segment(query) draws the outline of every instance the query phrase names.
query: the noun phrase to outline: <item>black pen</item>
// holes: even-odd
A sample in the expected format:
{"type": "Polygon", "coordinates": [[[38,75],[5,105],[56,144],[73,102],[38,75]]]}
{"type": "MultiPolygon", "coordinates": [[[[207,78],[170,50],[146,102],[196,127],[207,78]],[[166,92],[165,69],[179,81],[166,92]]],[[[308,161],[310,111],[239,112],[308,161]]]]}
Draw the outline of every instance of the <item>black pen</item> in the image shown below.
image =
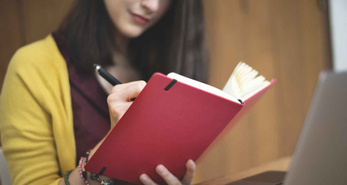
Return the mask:
{"type": "MultiPolygon", "coordinates": [[[[98,64],[94,64],[94,67],[96,71],[101,76],[107,81],[114,86],[119,84],[123,84],[113,76],[99,65],[98,64]]],[[[132,98],[129,100],[133,101],[137,98],[132,98]]]]}
{"type": "Polygon", "coordinates": [[[122,83],[118,80],[108,72],[99,65],[98,64],[94,64],[94,67],[96,71],[101,76],[107,81],[114,86],[118,84],[120,84],[122,83]]]}

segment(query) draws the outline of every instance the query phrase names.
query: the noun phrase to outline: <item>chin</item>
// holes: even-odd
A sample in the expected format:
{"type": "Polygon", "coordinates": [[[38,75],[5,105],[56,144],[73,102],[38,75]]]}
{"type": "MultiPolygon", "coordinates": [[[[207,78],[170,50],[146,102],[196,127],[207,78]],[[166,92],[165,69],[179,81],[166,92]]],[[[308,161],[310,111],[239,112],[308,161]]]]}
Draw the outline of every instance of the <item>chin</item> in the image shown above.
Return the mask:
{"type": "Polygon", "coordinates": [[[123,35],[128,38],[135,38],[140,36],[144,31],[145,30],[136,26],[128,26],[125,28],[120,30],[123,35]]]}

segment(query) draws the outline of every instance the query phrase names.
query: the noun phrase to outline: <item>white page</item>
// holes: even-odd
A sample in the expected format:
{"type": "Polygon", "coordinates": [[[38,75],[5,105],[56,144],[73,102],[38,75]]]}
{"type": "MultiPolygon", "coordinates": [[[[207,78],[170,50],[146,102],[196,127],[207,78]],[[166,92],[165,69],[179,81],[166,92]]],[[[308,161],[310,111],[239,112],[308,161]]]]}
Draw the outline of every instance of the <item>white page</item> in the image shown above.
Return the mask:
{"type": "Polygon", "coordinates": [[[271,83],[268,81],[261,75],[257,77],[258,71],[254,70],[253,68],[242,62],[240,62],[235,68],[223,89],[223,91],[210,85],[191,79],[173,72],[169,73],[167,76],[174,79],[186,84],[214,94],[231,100],[235,102],[239,103],[238,99],[244,101],[246,100],[271,83]]]}
{"type": "Polygon", "coordinates": [[[207,84],[191,79],[173,72],[172,72],[167,75],[167,76],[178,81],[186,84],[197,88],[211,93],[224,98],[228,99],[237,103],[240,103],[237,99],[233,97],[219,89],[207,84]]]}

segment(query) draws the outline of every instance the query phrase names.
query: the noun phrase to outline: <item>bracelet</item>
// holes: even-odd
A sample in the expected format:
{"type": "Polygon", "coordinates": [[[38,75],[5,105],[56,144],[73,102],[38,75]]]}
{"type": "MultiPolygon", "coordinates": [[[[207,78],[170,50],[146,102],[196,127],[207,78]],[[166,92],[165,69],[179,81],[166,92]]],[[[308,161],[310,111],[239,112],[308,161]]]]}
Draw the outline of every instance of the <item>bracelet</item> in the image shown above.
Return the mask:
{"type": "Polygon", "coordinates": [[[89,185],[89,183],[84,177],[82,171],[82,164],[85,158],[83,157],[82,156],[79,162],[79,166],[78,167],[80,176],[86,185],[89,185]]]}
{"type": "Polygon", "coordinates": [[[64,178],[64,181],[66,185],[70,185],[70,183],[68,181],[69,176],[73,170],[69,170],[71,171],[67,171],[64,178]]]}

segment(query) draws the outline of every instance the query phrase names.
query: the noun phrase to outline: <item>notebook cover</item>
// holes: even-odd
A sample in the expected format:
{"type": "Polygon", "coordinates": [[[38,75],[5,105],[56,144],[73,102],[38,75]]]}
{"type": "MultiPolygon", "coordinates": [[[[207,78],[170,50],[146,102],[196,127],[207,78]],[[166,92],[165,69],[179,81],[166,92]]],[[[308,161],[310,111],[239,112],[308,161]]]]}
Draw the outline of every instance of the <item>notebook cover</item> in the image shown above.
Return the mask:
{"type": "Polygon", "coordinates": [[[103,172],[102,175],[134,183],[140,184],[139,177],[142,173],[147,173],[156,183],[163,184],[166,182],[156,173],[155,168],[158,164],[162,164],[169,169],[170,172],[177,177],[182,178],[186,171],[185,163],[190,159],[196,161],[199,157],[239,111],[243,105],[215,95],[177,81],[168,91],[163,90],[174,80],[160,73],[155,73],[148,82],[146,86],[133,103],[101,145],[97,151],[89,161],[86,166],[87,171],[95,173],[103,172]]]}

